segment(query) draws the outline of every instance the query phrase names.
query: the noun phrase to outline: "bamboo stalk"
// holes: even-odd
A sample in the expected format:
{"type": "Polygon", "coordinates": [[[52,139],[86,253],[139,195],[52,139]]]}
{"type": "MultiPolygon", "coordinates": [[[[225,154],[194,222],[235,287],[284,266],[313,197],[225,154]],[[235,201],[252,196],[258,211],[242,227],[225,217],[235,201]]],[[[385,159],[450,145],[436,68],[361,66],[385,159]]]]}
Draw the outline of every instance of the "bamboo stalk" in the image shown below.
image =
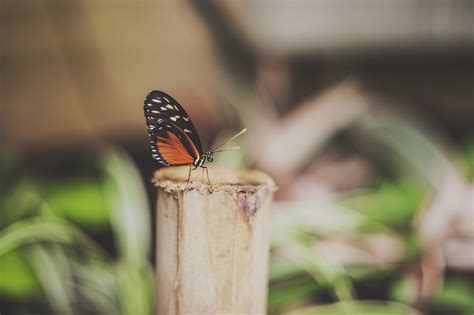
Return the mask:
{"type": "Polygon", "coordinates": [[[190,185],[186,183],[189,167],[167,168],[156,172],[154,180],[158,193],[156,246],[157,250],[156,268],[157,314],[264,314],[266,310],[267,282],[267,270],[269,249],[268,240],[268,215],[274,188],[274,184],[271,178],[259,171],[236,171],[218,168],[208,168],[213,188],[207,185],[207,177],[198,170],[193,172],[190,185]]]}

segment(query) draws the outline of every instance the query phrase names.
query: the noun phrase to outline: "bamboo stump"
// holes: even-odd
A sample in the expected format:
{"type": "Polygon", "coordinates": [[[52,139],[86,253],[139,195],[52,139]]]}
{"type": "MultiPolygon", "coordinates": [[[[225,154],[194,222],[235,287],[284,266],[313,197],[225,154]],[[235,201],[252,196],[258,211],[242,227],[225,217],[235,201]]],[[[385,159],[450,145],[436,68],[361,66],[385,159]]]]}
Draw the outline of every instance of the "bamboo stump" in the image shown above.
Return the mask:
{"type": "Polygon", "coordinates": [[[156,172],[154,180],[158,193],[156,245],[157,249],[156,270],[157,314],[265,314],[267,290],[267,270],[269,250],[268,239],[268,215],[274,188],[274,184],[271,178],[259,171],[236,171],[213,167],[208,169],[213,187],[207,185],[207,177],[198,170],[193,171],[190,184],[186,184],[189,167],[166,168],[156,172]]]}

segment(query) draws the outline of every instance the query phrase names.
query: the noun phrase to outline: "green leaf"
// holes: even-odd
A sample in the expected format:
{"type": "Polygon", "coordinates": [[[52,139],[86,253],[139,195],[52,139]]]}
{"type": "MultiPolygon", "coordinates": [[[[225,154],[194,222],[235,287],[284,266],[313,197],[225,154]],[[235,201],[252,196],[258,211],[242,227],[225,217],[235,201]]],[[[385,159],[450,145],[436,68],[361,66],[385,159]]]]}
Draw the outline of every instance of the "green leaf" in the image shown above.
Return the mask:
{"type": "Polygon", "coordinates": [[[270,313],[276,311],[293,303],[296,303],[306,298],[310,298],[322,288],[321,286],[313,281],[309,281],[306,279],[302,279],[305,281],[293,281],[289,284],[284,286],[280,285],[277,287],[270,287],[270,293],[268,299],[268,308],[270,313]]]}
{"type": "Polygon", "coordinates": [[[295,243],[281,250],[279,254],[299,268],[303,271],[307,272],[315,281],[321,285],[327,285],[333,287],[334,296],[339,300],[349,300],[353,299],[353,289],[352,284],[343,266],[334,263],[318,255],[313,248],[301,244],[295,243]]]}
{"type": "Polygon", "coordinates": [[[122,312],[123,315],[148,314],[152,314],[153,310],[154,292],[153,288],[154,282],[154,277],[152,269],[147,265],[140,267],[133,263],[129,263],[125,262],[119,264],[117,270],[119,298],[122,312]]]}
{"type": "Polygon", "coordinates": [[[106,255],[104,251],[79,229],[65,221],[63,221],[52,216],[45,215],[23,220],[16,223],[12,224],[0,231],[0,256],[16,248],[26,245],[41,242],[48,241],[71,244],[76,243],[81,245],[89,254],[100,257],[105,257],[106,255]]]}
{"type": "Polygon", "coordinates": [[[337,204],[329,202],[308,203],[302,202],[280,202],[272,206],[271,227],[271,243],[272,247],[277,247],[288,243],[292,243],[301,241],[302,234],[309,234],[312,241],[315,234],[321,235],[346,234],[352,233],[362,221],[363,217],[360,213],[351,209],[343,207],[337,204]]]}
{"type": "Polygon", "coordinates": [[[63,254],[56,248],[53,250],[47,250],[40,246],[34,246],[29,250],[30,263],[35,272],[39,282],[45,293],[51,307],[57,314],[62,314],[66,315],[74,313],[72,306],[74,298],[72,291],[68,288],[67,283],[72,281],[65,257],[59,257],[63,254]]]}
{"type": "Polygon", "coordinates": [[[37,215],[41,212],[41,204],[43,202],[33,184],[27,180],[21,180],[13,186],[15,187],[8,186],[7,191],[3,191],[0,195],[0,229],[20,220],[26,218],[37,215]]]}
{"type": "Polygon", "coordinates": [[[110,203],[112,227],[118,242],[120,252],[123,259],[134,262],[138,265],[142,265],[147,261],[149,252],[150,240],[150,220],[148,203],[144,187],[140,176],[132,162],[126,155],[112,152],[106,156],[104,161],[107,177],[106,187],[107,197],[110,203]]]}
{"type": "Polygon", "coordinates": [[[400,231],[404,231],[411,230],[411,223],[421,205],[424,196],[422,187],[410,181],[401,181],[395,183],[385,182],[380,187],[375,190],[347,198],[342,202],[347,206],[355,209],[366,215],[366,220],[360,225],[359,229],[368,232],[373,232],[378,230],[382,227],[386,227],[400,231]]]}
{"type": "Polygon", "coordinates": [[[394,284],[391,290],[391,296],[396,300],[405,303],[410,304],[415,302],[415,299],[418,293],[418,285],[414,277],[405,277],[398,281],[394,284]]]}
{"type": "Polygon", "coordinates": [[[90,228],[100,228],[109,223],[109,214],[108,205],[101,187],[100,183],[96,180],[92,178],[84,178],[64,181],[59,184],[49,184],[46,193],[46,200],[54,213],[70,220],[80,225],[90,228]]]}
{"type": "Polygon", "coordinates": [[[444,309],[447,313],[451,313],[474,314],[474,287],[460,281],[447,280],[444,284],[437,292],[435,296],[433,304],[434,304],[436,309],[444,309]]]}
{"type": "Polygon", "coordinates": [[[52,241],[66,243],[72,242],[72,235],[64,225],[53,222],[47,218],[41,217],[36,217],[38,218],[26,219],[10,225],[1,231],[0,232],[0,256],[18,247],[33,243],[45,241],[52,241]]]}
{"type": "Polygon", "coordinates": [[[148,261],[150,238],[150,224],[149,209],[145,191],[140,175],[129,158],[122,153],[111,152],[106,157],[104,161],[107,177],[106,193],[111,205],[111,220],[113,229],[118,241],[121,257],[117,267],[118,293],[122,315],[144,314],[151,314],[153,310],[154,284],[154,276],[148,261]]]}
{"type": "Polygon", "coordinates": [[[37,296],[40,292],[40,288],[37,282],[35,275],[19,250],[15,250],[0,256],[0,295],[18,299],[25,299],[37,296]]]}
{"type": "Polygon", "coordinates": [[[82,302],[81,304],[77,306],[79,313],[108,314],[120,314],[120,306],[118,292],[118,278],[114,271],[116,265],[95,260],[86,264],[72,261],[74,273],[77,278],[76,288],[82,302]]]}

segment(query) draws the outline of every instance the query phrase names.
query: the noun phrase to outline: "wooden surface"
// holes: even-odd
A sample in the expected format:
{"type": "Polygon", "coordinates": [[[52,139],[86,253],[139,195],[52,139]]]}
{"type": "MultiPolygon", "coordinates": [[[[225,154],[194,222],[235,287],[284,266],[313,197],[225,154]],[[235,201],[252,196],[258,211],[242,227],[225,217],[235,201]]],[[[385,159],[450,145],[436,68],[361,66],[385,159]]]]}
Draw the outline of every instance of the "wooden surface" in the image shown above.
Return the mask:
{"type": "Polygon", "coordinates": [[[207,184],[207,179],[200,169],[193,171],[192,182],[187,186],[186,181],[189,167],[162,169],[155,174],[154,181],[158,191],[157,220],[157,255],[156,266],[157,314],[266,314],[268,251],[268,220],[269,208],[275,187],[271,178],[261,172],[253,171],[235,171],[218,168],[209,168],[212,187],[207,184]]]}

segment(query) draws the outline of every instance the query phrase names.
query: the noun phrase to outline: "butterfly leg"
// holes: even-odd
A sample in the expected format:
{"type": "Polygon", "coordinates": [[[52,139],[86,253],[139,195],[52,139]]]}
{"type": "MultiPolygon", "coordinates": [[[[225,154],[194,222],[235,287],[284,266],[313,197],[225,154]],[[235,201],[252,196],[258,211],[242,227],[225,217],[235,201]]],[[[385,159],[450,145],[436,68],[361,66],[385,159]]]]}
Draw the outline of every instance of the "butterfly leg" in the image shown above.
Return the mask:
{"type": "Polygon", "coordinates": [[[209,175],[208,168],[204,166],[201,167],[204,169],[205,169],[208,181],[208,183],[212,189],[212,185],[210,181],[209,175]]]}
{"type": "Polygon", "coordinates": [[[185,188],[187,188],[189,184],[190,180],[191,172],[192,169],[192,165],[190,165],[189,169],[187,182],[185,188]]]}

